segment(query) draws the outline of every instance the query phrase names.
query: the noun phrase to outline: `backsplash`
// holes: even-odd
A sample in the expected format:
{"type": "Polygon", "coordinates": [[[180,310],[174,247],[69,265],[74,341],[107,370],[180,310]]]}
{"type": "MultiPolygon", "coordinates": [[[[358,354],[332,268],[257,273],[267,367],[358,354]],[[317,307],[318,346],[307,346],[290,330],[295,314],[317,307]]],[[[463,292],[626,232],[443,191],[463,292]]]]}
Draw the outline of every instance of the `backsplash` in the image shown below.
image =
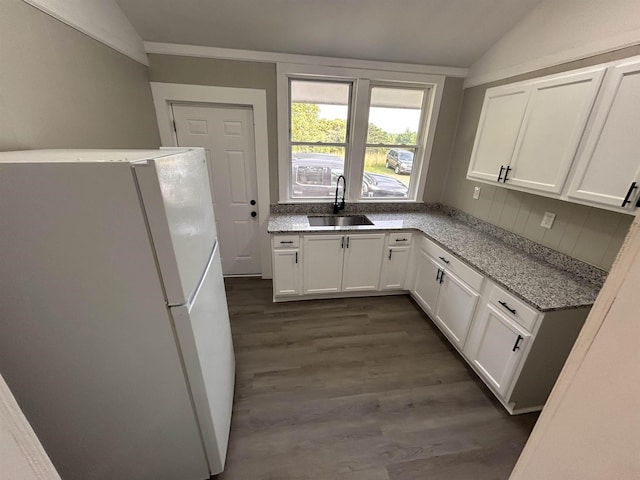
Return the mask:
{"type": "MultiPolygon", "coordinates": [[[[344,209],[339,213],[344,214],[379,213],[391,212],[402,213],[424,211],[425,208],[430,209],[438,208],[441,205],[437,203],[419,203],[413,202],[409,203],[405,202],[382,202],[378,203],[368,202],[361,202],[359,203],[346,203],[344,209]]],[[[271,213],[293,214],[333,214],[333,202],[325,203],[301,203],[279,204],[271,204],[270,209],[271,213]]]]}

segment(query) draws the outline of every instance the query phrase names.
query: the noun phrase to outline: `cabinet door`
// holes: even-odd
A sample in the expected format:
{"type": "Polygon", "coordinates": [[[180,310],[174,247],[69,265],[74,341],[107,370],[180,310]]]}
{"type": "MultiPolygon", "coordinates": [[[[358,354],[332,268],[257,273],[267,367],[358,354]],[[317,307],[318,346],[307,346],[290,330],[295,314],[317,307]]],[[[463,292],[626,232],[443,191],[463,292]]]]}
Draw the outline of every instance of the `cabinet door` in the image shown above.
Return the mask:
{"type": "Polygon", "coordinates": [[[601,67],[587,72],[576,73],[534,82],[525,115],[508,176],[507,184],[547,192],[559,194],[562,190],[575,155],[603,76],[605,69],[601,67]]]}
{"type": "Polygon", "coordinates": [[[344,262],[344,266],[342,286],[342,291],[352,291],[375,290],[379,289],[379,282],[382,263],[382,258],[385,236],[384,234],[356,234],[345,236],[344,262]]]}
{"type": "Polygon", "coordinates": [[[391,289],[396,290],[405,288],[405,280],[409,263],[410,251],[410,247],[387,247],[383,261],[383,267],[381,289],[391,289]]]}
{"type": "Polygon", "coordinates": [[[462,349],[464,345],[479,296],[479,294],[473,290],[454,275],[447,270],[442,274],[442,282],[436,309],[435,321],[449,338],[458,348],[462,349]]]}
{"type": "Polygon", "coordinates": [[[419,250],[416,261],[416,275],[414,289],[413,293],[420,304],[427,313],[434,314],[439,292],[441,284],[436,279],[441,268],[439,264],[434,260],[423,250],[419,250]]]}
{"type": "Polygon", "coordinates": [[[488,383],[495,388],[500,395],[504,397],[507,392],[516,369],[530,340],[530,334],[519,327],[495,308],[492,304],[488,304],[476,319],[465,350],[471,361],[488,383]]]}
{"type": "MultiPolygon", "coordinates": [[[[632,182],[640,183],[640,136],[637,129],[640,124],[640,60],[635,62],[619,65],[609,72],[603,88],[603,92],[593,121],[578,158],[578,166],[568,193],[570,197],[576,198],[610,206],[621,207],[632,182]]],[[[630,197],[631,202],[624,206],[634,208],[639,189],[635,189],[630,197]]]]}
{"type": "Polygon", "coordinates": [[[524,115],[531,87],[527,85],[493,87],[486,92],[469,166],[467,177],[473,179],[497,181],[501,168],[509,165],[512,157],[524,115]]]}
{"type": "Polygon", "coordinates": [[[273,273],[274,295],[278,296],[283,295],[296,295],[300,293],[299,257],[299,253],[298,249],[279,249],[273,251],[273,273]]]}
{"type": "Polygon", "coordinates": [[[341,290],[344,245],[344,237],[341,235],[310,235],[303,238],[303,252],[304,256],[303,269],[303,290],[305,294],[312,294],[338,292],[341,290]]]}

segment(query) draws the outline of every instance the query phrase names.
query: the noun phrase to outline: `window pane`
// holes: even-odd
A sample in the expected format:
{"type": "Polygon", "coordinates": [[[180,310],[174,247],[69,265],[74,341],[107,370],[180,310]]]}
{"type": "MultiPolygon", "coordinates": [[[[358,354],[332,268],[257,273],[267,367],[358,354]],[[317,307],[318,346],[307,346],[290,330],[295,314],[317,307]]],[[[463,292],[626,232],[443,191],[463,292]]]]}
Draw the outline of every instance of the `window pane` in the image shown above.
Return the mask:
{"type": "Polygon", "coordinates": [[[407,198],[410,184],[413,178],[412,173],[413,158],[415,154],[415,149],[367,148],[365,154],[365,162],[362,186],[362,198],[407,198]]]}
{"type": "Polygon", "coordinates": [[[334,197],[337,180],[338,176],[344,173],[344,164],[345,148],[339,147],[297,146],[292,146],[291,175],[292,197],[301,198],[334,197]]]}
{"type": "Polygon", "coordinates": [[[300,142],[346,143],[347,133],[348,108],[350,97],[350,90],[351,86],[349,83],[314,81],[291,80],[291,141],[300,142]]]}
{"type": "Polygon", "coordinates": [[[369,119],[367,139],[367,144],[416,145],[424,94],[422,90],[405,89],[382,87],[372,87],[371,92],[371,102],[369,112],[369,119]]]}

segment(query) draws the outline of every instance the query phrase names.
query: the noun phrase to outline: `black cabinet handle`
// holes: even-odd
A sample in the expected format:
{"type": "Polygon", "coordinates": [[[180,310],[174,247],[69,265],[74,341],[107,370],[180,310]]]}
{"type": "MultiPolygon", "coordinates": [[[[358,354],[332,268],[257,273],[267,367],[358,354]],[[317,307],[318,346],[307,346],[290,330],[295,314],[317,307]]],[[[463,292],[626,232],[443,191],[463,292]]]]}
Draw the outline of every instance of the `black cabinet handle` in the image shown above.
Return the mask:
{"type": "Polygon", "coordinates": [[[444,280],[444,278],[445,270],[442,270],[440,277],[440,282],[438,283],[442,284],[444,280]]]}
{"type": "Polygon", "coordinates": [[[251,200],[250,203],[250,205],[255,205],[256,203],[256,201],[255,200],[251,200]]]}
{"type": "Polygon", "coordinates": [[[514,352],[520,348],[520,342],[525,338],[520,335],[518,335],[518,336],[512,350],[514,352]]]}
{"type": "Polygon", "coordinates": [[[295,255],[295,262],[297,265],[298,261],[298,253],[296,250],[295,255]]]}
{"type": "Polygon", "coordinates": [[[516,310],[509,307],[506,303],[506,302],[501,301],[497,302],[513,314],[515,315],[516,314],[516,310]]]}
{"type": "Polygon", "coordinates": [[[392,254],[393,250],[391,249],[390,248],[389,253],[388,259],[391,260],[392,256],[392,254]]]}
{"type": "Polygon", "coordinates": [[[507,166],[505,171],[504,180],[503,178],[503,183],[506,183],[509,171],[510,171],[513,169],[509,166],[507,166]]]}
{"type": "Polygon", "coordinates": [[[341,242],[341,248],[344,248],[345,238],[346,237],[342,237],[341,242]]]}
{"type": "Polygon", "coordinates": [[[292,244],[295,242],[291,241],[280,241],[280,244],[292,244]]]}
{"type": "Polygon", "coordinates": [[[255,217],[257,216],[257,212],[253,211],[251,213],[251,217],[255,217]]]}
{"type": "Polygon", "coordinates": [[[439,259],[441,259],[444,263],[449,264],[450,262],[450,261],[445,259],[444,257],[440,256],[439,259]]]}
{"type": "Polygon", "coordinates": [[[632,182],[632,183],[623,201],[621,206],[624,207],[628,204],[631,203],[630,198],[634,190],[638,188],[636,182],[632,182]]]}
{"type": "Polygon", "coordinates": [[[400,238],[402,239],[395,239],[396,242],[405,242],[409,240],[405,238],[400,238]]]}
{"type": "Polygon", "coordinates": [[[346,239],[346,248],[349,248],[349,236],[347,236],[346,239]]]}
{"type": "Polygon", "coordinates": [[[436,281],[439,282],[440,278],[440,273],[441,275],[442,271],[439,267],[438,270],[436,277],[436,281]]]}
{"type": "Polygon", "coordinates": [[[504,168],[506,167],[502,166],[501,165],[499,175],[497,180],[499,183],[502,179],[502,174],[504,170],[504,168]]]}

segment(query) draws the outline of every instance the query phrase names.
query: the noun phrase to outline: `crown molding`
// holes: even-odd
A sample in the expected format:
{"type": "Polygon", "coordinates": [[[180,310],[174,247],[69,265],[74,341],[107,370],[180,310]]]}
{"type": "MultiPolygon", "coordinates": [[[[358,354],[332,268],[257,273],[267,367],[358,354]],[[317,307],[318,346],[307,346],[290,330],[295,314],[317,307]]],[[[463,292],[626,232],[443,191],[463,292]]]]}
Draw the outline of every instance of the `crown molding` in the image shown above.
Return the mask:
{"type": "Polygon", "coordinates": [[[148,54],[159,54],[245,61],[273,63],[286,63],[371,69],[375,70],[444,75],[454,77],[466,77],[468,69],[464,68],[385,62],[342,58],[292,54],[223,48],[180,44],[153,42],[144,42],[145,49],[148,54]]]}
{"type": "Polygon", "coordinates": [[[144,65],[149,65],[142,39],[115,1],[77,0],[22,0],[26,3],[96,40],[144,65]]]}

